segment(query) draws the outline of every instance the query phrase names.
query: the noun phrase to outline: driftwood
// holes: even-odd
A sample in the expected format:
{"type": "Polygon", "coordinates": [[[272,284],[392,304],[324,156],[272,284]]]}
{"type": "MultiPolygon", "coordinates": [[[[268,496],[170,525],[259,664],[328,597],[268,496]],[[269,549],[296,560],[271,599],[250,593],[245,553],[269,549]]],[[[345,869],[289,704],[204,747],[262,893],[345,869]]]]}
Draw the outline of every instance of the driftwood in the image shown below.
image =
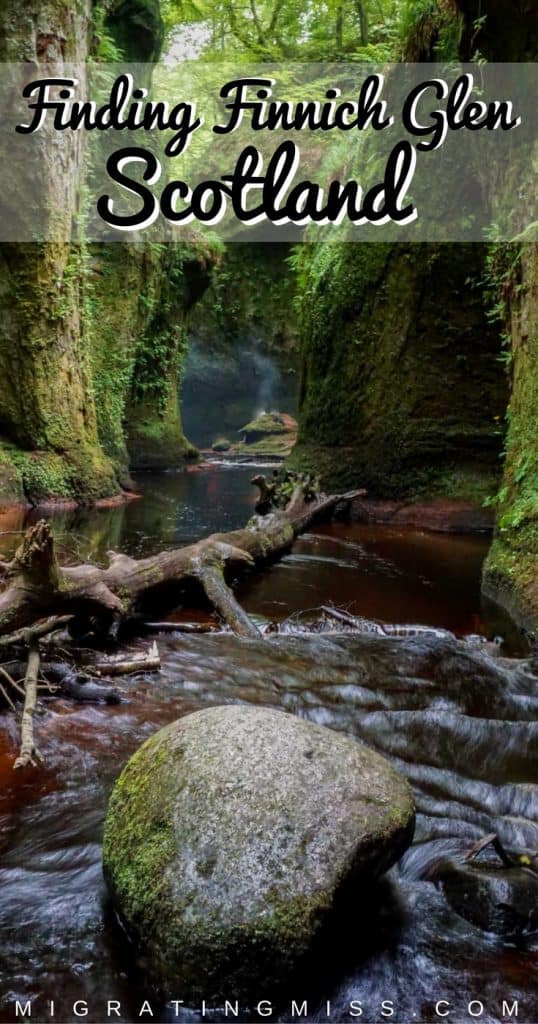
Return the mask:
{"type": "Polygon", "coordinates": [[[311,481],[307,485],[309,492],[305,498],[305,483],[299,479],[295,484],[286,507],[253,518],[245,528],[227,533],[217,533],[194,544],[138,560],[109,551],[109,565],[105,569],[89,564],[62,567],[57,563],[51,529],[43,520],[27,531],[4,575],[5,590],[0,594],[0,635],[35,627],[37,621],[52,614],[58,624],[65,624],[65,615],[74,617],[68,625],[73,635],[82,636],[92,629],[105,635],[115,621],[122,621],[144,613],[144,607],[154,607],[155,599],[161,599],[170,606],[178,605],[178,592],[190,591],[198,602],[204,596],[234,631],[243,636],[259,636],[258,630],[238,604],[227,582],[239,571],[279,557],[290,549],[295,538],[317,518],[330,515],[338,505],[348,503],[365,492],[357,491],[342,495],[311,497],[311,481]]]}
{"type": "Polygon", "coordinates": [[[16,711],[16,706],[10,694],[9,690],[15,690],[19,692],[24,699],[25,693],[12,678],[6,670],[0,665],[0,678],[2,678],[7,686],[0,682],[0,695],[3,699],[5,703],[12,711],[16,711]]]}
{"type": "Polygon", "coordinates": [[[534,875],[538,874],[538,854],[531,855],[527,852],[511,851],[506,850],[496,833],[492,833],[485,836],[471,847],[464,858],[465,862],[470,862],[475,860],[482,851],[488,847],[492,848],[498,856],[506,868],[520,868],[529,872],[534,875]]]}
{"type": "Polygon", "coordinates": [[[38,640],[59,630],[64,628],[71,620],[71,616],[54,616],[48,618],[32,627],[23,628],[13,633],[4,636],[0,636],[0,648],[14,647],[19,645],[28,646],[33,640],[38,640]]]}
{"type": "Polygon", "coordinates": [[[222,567],[212,564],[208,564],[202,568],[200,577],[206,596],[222,618],[238,636],[254,638],[259,638],[260,632],[257,627],[237,601],[232,591],[225,582],[222,567]]]}
{"type": "Polygon", "coordinates": [[[140,627],[142,632],[151,634],[166,633],[207,634],[213,632],[218,628],[215,625],[208,623],[184,622],[165,621],[161,622],[142,622],[140,627]]]}
{"type": "Polygon", "coordinates": [[[251,478],[251,483],[257,487],[259,491],[259,495],[256,501],[255,507],[257,512],[261,514],[265,514],[274,506],[277,487],[276,480],[268,481],[265,476],[259,474],[251,478]]]}
{"type": "Polygon", "coordinates": [[[25,679],[25,699],[21,725],[21,741],[20,752],[12,768],[17,769],[24,768],[40,759],[40,755],[35,746],[33,722],[34,714],[37,702],[37,683],[40,664],[40,656],[37,641],[33,640],[30,646],[28,662],[25,679]]]}
{"type": "MultiPolygon", "coordinates": [[[[259,489],[259,496],[255,505],[255,510],[261,514],[265,514],[273,509],[286,509],[296,489],[298,488],[302,499],[307,502],[314,501],[318,498],[320,491],[320,477],[302,473],[298,474],[286,469],[274,470],[273,477],[269,482],[263,475],[258,474],[251,479],[251,483],[259,489]]],[[[356,497],[362,496],[367,492],[363,491],[355,493],[356,497]]]]}
{"type": "Polygon", "coordinates": [[[42,667],[42,673],[45,679],[52,684],[55,692],[78,702],[117,704],[121,702],[121,697],[119,692],[116,688],[96,682],[91,675],[80,671],[74,666],[61,662],[51,662],[42,667]]]}
{"type": "Polygon", "coordinates": [[[97,673],[109,676],[125,675],[150,671],[158,671],[161,667],[161,660],[156,642],[153,642],[149,651],[144,653],[137,653],[128,658],[122,655],[115,657],[108,658],[104,661],[98,661],[93,663],[92,670],[97,673]]]}
{"type": "MultiPolygon", "coordinates": [[[[356,628],[360,621],[357,617],[343,610],[323,605],[321,608],[325,615],[333,619],[344,623],[356,628]]],[[[378,631],[382,632],[381,627],[378,631]]]]}
{"type": "MultiPolygon", "coordinates": [[[[97,680],[86,670],[66,661],[51,660],[44,662],[42,656],[40,666],[38,691],[42,690],[48,694],[67,697],[76,701],[96,703],[120,703],[121,697],[118,690],[106,684],[103,678],[97,680]]],[[[24,678],[27,664],[21,661],[12,661],[0,667],[0,674],[8,677],[4,685],[5,689],[11,688],[11,696],[24,701],[25,695],[24,687],[15,682],[13,677],[24,678]]],[[[55,652],[51,652],[54,658],[55,652]]]]}

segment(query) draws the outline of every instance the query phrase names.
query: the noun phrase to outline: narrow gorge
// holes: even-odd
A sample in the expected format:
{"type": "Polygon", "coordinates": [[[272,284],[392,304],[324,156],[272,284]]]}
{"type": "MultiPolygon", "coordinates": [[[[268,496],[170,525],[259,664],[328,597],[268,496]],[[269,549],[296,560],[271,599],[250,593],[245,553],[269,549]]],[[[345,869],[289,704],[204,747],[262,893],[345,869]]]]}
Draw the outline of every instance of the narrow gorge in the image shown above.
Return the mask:
{"type": "MultiPolygon", "coordinates": [[[[523,158],[461,167],[455,220],[469,219],[465,190],[495,197],[479,240],[454,241],[453,224],[428,241],[361,238],[344,222],[331,234],[316,224],[256,236],[241,223],[231,238],[199,226],[92,235],[88,210],[94,153],[82,132],[65,132],[60,146],[48,125],[28,158],[28,136],[14,133],[4,160],[0,223],[0,1024],[29,1017],[45,1024],[154,1019],[163,1022],[289,1020],[414,1024],[535,1021],[538,1008],[538,253],[535,137],[523,158]],[[39,202],[44,213],[39,238],[30,229],[39,202]]],[[[0,75],[38,76],[74,65],[108,88],[119,68],[130,68],[142,91],[187,79],[213,91],[234,75],[282,74],[293,101],[315,82],[328,93],[336,69],[356,75],[416,65],[425,78],[462,65],[480,77],[499,64],[514,85],[538,57],[538,6],[533,0],[59,0],[1,0],[0,75]]],[[[335,181],[377,174],[382,148],[344,132],[327,154],[316,136],[304,162],[335,181]]],[[[193,139],[189,167],[202,177],[221,174],[228,150],[193,139]]],[[[128,141],[160,150],[159,131],[128,141]]]]}

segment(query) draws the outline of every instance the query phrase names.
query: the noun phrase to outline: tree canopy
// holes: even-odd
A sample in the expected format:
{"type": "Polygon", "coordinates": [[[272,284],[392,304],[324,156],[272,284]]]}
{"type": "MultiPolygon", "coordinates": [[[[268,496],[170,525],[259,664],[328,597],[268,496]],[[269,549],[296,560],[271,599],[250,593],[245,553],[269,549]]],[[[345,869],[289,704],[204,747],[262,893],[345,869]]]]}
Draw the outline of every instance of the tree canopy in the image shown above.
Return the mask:
{"type": "Polygon", "coordinates": [[[406,0],[318,0],[218,0],[162,0],[163,16],[169,42],[180,47],[184,43],[190,57],[193,50],[206,59],[277,60],[331,60],[338,59],[366,61],[385,60],[397,55],[404,8],[411,6],[406,0]]]}

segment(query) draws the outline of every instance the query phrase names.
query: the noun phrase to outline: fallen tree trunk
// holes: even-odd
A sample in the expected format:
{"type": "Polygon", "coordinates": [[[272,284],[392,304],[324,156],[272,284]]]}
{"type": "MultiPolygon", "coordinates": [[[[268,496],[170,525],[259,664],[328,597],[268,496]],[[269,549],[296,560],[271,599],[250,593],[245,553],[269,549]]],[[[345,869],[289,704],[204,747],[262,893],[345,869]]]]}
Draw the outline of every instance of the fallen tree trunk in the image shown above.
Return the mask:
{"type": "Polygon", "coordinates": [[[245,636],[259,635],[257,629],[238,604],[226,581],[240,570],[277,558],[290,549],[296,536],[302,532],[317,518],[330,516],[338,504],[350,502],[366,492],[356,491],[342,495],[320,496],[307,500],[299,478],[286,508],[274,510],[263,516],[255,516],[244,529],[213,535],[194,544],[138,560],[110,551],[107,569],[88,564],[62,568],[57,561],[50,527],[44,520],[28,530],[12,561],[4,572],[5,589],[0,595],[0,635],[26,629],[45,616],[73,616],[69,627],[74,635],[82,636],[92,627],[103,634],[109,630],[113,622],[128,619],[154,606],[156,599],[163,598],[170,608],[178,604],[178,593],[193,590],[197,600],[205,597],[237,634],[245,636]]]}
{"type": "Polygon", "coordinates": [[[216,610],[238,636],[257,638],[261,635],[258,629],[235,598],[231,589],[227,586],[221,567],[210,564],[203,569],[201,579],[206,595],[216,610]]]}

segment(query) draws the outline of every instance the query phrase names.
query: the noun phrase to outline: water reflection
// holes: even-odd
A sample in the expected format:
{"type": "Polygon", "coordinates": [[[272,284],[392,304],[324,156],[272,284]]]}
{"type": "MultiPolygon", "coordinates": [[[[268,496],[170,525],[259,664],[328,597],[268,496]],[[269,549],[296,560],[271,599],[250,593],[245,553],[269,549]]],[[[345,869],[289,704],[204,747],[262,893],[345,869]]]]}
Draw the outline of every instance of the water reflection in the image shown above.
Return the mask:
{"type": "MultiPolygon", "coordinates": [[[[358,615],[393,622],[418,622],[450,628],[457,633],[491,631],[481,614],[480,571],[490,540],[484,536],[458,537],[409,529],[336,522],[317,526],[297,542],[292,553],[282,561],[242,580],[237,594],[251,613],[277,621],[294,612],[328,602],[345,606],[358,615]]],[[[50,518],[62,560],[69,563],[83,559],[105,564],[107,550],[120,550],[137,557],[190,542],[216,531],[240,528],[253,513],[255,493],[249,482],[254,467],[224,465],[191,468],[181,472],[140,475],[134,483],[143,498],[113,508],[50,512],[13,510],[0,516],[0,554],[9,555],[17,543],[17,532],[44,515],[50,518]]]]}
{"type": "Polygon", "coordinates": [[[419,622],[435,626],[443,626],[459,633],[482,631],[480,588],[480,571],[489,543],[485,537],[450,537],[409,530],[350,523],[334,523],[315,527],[312,532],[299,539],[288,557],[270,568],[245,579],[238,591],[241,600],[253,610],[270,618],[280,618],[286,614],[329,602],[344,606],[357,615],[390,622],[419,622]]]}
{"type": "Polygon", "coordinates": [[[0,552],[9,553],[17,539],[11,531],[20,531],[40,518],[50,519],[62,557],[67,561],[87,560],[105,563],[107,550],[120,550],[139,558],[161,549],[189,543],[218,530],[230,530],[243,526],[253,512],[255,493],[249,482],[253,467],[193,466],[181,471],[158,474],[142,474],[135,479],[135,491],[142,497],[110,508],[80,508],[73,510],[57,510],[41,509],[28,511],[12,509],[0,514],[0,552]]]}

